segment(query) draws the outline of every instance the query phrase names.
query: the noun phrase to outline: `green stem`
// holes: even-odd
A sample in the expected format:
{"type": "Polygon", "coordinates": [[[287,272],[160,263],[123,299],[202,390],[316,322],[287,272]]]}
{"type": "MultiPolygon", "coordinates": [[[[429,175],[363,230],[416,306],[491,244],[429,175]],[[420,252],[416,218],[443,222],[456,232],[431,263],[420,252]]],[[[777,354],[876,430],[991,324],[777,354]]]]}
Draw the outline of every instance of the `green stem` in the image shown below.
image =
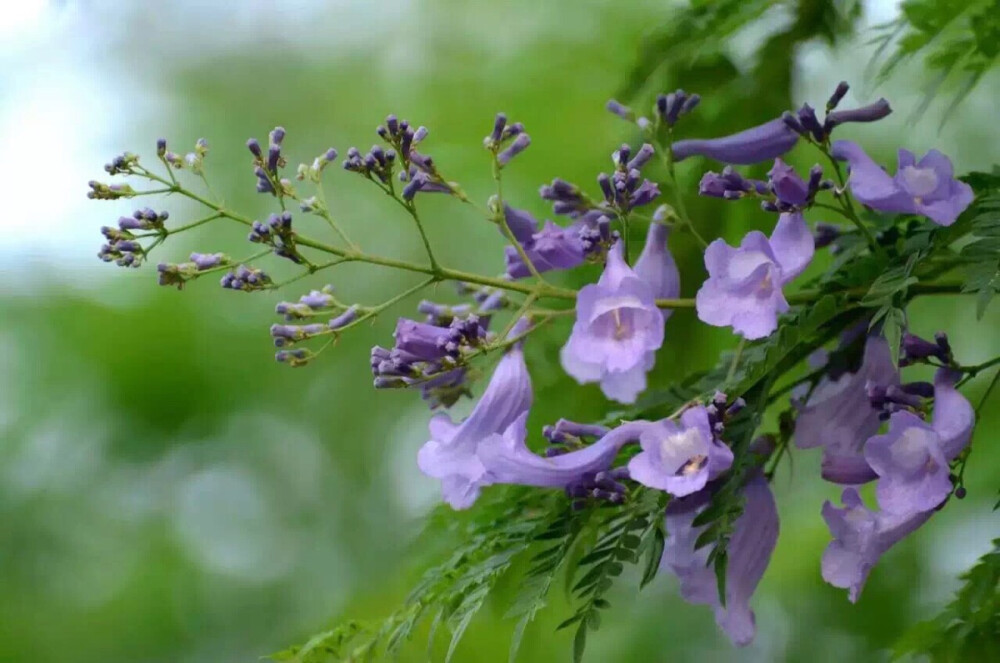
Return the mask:
{"type": "Polygon", "coordinates": [[[322,181],[320,181],[316,187],[317,195],[321,204],[321,208],[319,214],[352,250],[359,251],[360,247],[348,237],[346,233],[332,217],[327,201],[322,181]]]}
{"type": "Polygon", "coordinates": [[[688,214],[684,200],[683,194],[679,185],[676,174],[671,141],[669,139],[665,144],[660,141],[658,152],[666,167],[672,188],[674,192],[674,199],[676,203],[676,209],[680,219],[703,249],[708,247],[708,243],[695,227],[688,214]]]}
{"type": "Polygon", "coordinates": [[[836,197],[843,208],[843,215],[854,224],[866,239],[873,253],[880,255],[884,252],[868,226],[861,221],[856,212],[846,187],[846,180],[838,162],[824,145],[816,145],[830,162],[837,178],[842,194],[836,197]]]}
{"type": "Polygon", "coordinates": [[[742,336],[737,346],[728,370],[725,382],[727,384],[731,382],[735,376],[742,354],[746,344],[746,338],[742,336]]]}

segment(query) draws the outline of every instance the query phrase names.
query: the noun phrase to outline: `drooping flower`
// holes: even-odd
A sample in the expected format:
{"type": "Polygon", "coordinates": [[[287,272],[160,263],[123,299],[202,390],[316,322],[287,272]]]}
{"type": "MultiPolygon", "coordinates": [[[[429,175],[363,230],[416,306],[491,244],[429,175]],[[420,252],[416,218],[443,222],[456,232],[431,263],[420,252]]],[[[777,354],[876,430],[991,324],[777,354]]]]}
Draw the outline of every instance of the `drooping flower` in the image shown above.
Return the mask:
{"type": "Polygon", "coordinates": [[[855,143],[850,141],[836,141],[833,145],[832,154],[837,159],[847,161],[850,169],[849,185],[852,193],[860,202],[879,211],[923,215],[940,225],[950,226],[972,201],[975,196],[969,185],[954,178],[951,161],[944,155],[936,150],[931,150],[918,162],[912,152],[900,148],[898,155],[898,168],[895,177],[890,176],[855,143]]]}
{"type": "Polygon", "coordinates": [[[870,404],[867,387],[874,386],[884,389],[899,384],[899,375],[893,363],[888,343],[880,336],[868,336],[865,342],[861,364],[855,372],[842,374],[835,379],[825,377],[819,382],[806,403],[798,412],[794,436],[796,446],[802,449],[823,446],[822,477],[828,481],[844,484],[859,484],[875,479],[876,475],[865,459],[863,452],[865,442],[878,431],[880,425],[879,412],[870,404]]]}
{"type": "Polygon", "coordinates": [[[700,320],[714,326],[732,326],[735,331],[750,340],[766,337],[777,328],[777,315],[787,311],[789,307],[781,288],[801,273],[811,261],[814,251],[814,241],[800,212],[781,214],[770,239],[758,231],[752,231],[744,237],[739,248],[732,248],[721,239],[716,240],[706,249],[705,262],[709,277],[696,295],[696,309],[700,320]]]}
{"type": "Polygon", "coordinates": [[[459,424],[455,424],[447,414],[439,413],[431,418],[429,428],[431,439],[423,445],[418,454],[418,466],[424,474],[441,481],[443,499],[456,509],[468,508],[476,501],[482,487],[494,482],[480,458],[479,451],[483,445],[502,444],[503,438],[523,440],[525,421],[532,399],[532,387],[522,351],[519,347],[514,347],[500,360],[485,391],[469,416],[459,424]]]}
{"type": "Polygon", "coordinates": [[[755,616],[748,603],[767,567],[778,537],[779,525],[776,506],[768,483],[762,474],[758,473],[743,487],[744,511],[736,521],[727,551],[728,559],[726,574],[726,606],[721,607],[714,570],[706,564],[711,546],[695,550],[695,542],[707,526],[693,527],[693,519],[708,506],[710,499],[709,491],[705,490],[669,502],[666,512],[667,537],[662,561],[679,579],[682,598],[692,603],[709,605],[714,608],[716,621],[734,644],[741,646],[751,643],[755,634],[755,616]]]}
{"type": "Polygon", "coordinates": [[[828,501],[823,504],[822,515],[834,537],[822,556],[821,569],[823,579],[833,586],[850,590],[848,596],[852,603],[857,601],[870,572],[885,552],[928,520],[934,511],[913,512],[898,514],[882,511],[872,511],[864,505],[856,488],[848,487],[842,493],[843,508],[838,508],[828,501]]]}
{"type": "Polygon", "coordinates": [[[679,278],[676,266],[666,246],[668,231],[662,224],[652,223],[645,247],[633,271],[625,261],[621,242],[616,243],[609,252],[606,267],[598,282],[581,288],[577,301],[577,317],[571,336],[559,355],[564,369],[580,383],[600,382],[605,396],[630,404],[646,386],[645,374],[654,364],[656,351],[663,343],[665,315],[655,305],[655,298],[676,297],[679,290],[679,278]]]}
{"type": "Polygon", "coordinates": [[[730,468],[733,461],[732,450],[715,439],[705,406],[696,406],[686,410],[681,414],[679,423],[667,419],[648,425],[639,437],[642,452],[633,457],[628,466],[631,478],[643,485],[665,491],[677,497],[683,497],[701,490],[709,481],[730,468]]]}
{"type": "MultiPolygon", "coordinates": [[[[582,217],[566,228],[547,220],[540,231],[537,220],[528,212],[505,206],[505,216],[509,229],[539,273],[559,269],[570,269],[583,263],[589,254],[598,248],[595,244],[584,240],[584,230],[590,228],[589,218],[582,217]]],[[[505,250],[506,273],[511,279],[525,278],[531,275],[531,271],[525,263],[516,247],[508,245],[505,250]]],[[[605,231],[610,232],[609,224],[605,223],[605,231]]],[[[598,224],[594,223],[594,229],[599,232],[598,224]]]]}
{"type": "Polygon", "coordinates": [[[928,423],[909,411],[899,411],[891,414],[887,434],[870,437],[865,445],[864,458],[879,477],[876,492],[880,507],[885,511],[898,514],[932,510],[941,504],[953,490],[948,464],[968,445],[974,423],[975,414],[968,401],[954,387],[958,373],[942,368],[935,379],[935,403],[932,423],[928,423]]]}
{"type": "Polygon", "coordinates": [[[678,141],[672,147],[674,160],[678,161],[697,155],[712,158],[725,163],[747,165],[771,160],[784,154],[794,147],[800,136],[779,118],[732,135],[713,139],[694,139],[678,141]]]}

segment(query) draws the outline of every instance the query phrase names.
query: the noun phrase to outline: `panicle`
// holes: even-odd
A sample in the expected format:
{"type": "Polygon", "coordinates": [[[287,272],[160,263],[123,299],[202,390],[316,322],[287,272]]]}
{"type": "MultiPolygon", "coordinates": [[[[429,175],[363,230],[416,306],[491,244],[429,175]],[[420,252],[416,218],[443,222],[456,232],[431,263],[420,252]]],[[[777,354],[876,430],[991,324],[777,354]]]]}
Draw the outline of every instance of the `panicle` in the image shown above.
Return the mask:
{"type": "Polygon", "coordinates": [[[292,229],[292,214],[287,211],[278,214],[271,214],[266,224],[259,221],[253,221],[251,231],[248,235],[248,241],[255,243],[267,244],[272,247],[275,255],[285,258],[297,264],[301,264],[306,261],[298,252],[295,241],[295,234],[292,229]]]}

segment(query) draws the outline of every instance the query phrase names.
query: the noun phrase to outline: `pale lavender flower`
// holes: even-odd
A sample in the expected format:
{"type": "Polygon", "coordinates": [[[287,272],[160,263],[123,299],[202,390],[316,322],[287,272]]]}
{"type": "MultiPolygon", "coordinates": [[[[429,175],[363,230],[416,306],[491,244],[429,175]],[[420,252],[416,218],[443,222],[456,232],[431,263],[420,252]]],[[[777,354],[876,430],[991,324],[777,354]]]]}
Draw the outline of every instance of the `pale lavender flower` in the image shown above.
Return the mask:
{"type": "MultiPolygon", "coordinates": [[[[543,272],[558,269],[570,269],[583,263],[588,253],[588,247],[581,236],[581,230],[587,226],[581,220],[565,228],[547,220],[541,230],[538,229],[538,221],[528,212],[505,206],[505,217],[510,230],[538,271],[543,272]]],[[[531,275],[531,271],[525,263],[516,247],[508,245],[505,250],[506,274],[513,279],[524,278],[531,275]]]]}
{"type": "Polygon", "coordinates": [[[643,485],[665,491],[677,497],[683,497],[699,491],[710,481],[731,467],[733,460],[732,450],[715,439],[706,409],[702,406],[696,406],[686,410],[681,414],[679,423],[666,419],[647,426],[639,438],[642,451],[630,461],[628,467],[631,478],[643,485]]]}
{"type": "Polygon", "coordinates": [[[941,504],[953,490],[948,465],[968,444],[974,424],[975,415],[971,405],[953,386],[959,373],[941,368],[935,380],[935,403],[933,419],[931,425],[909,411],[896,411],[890,416],[887,434],[870,437],[865,445],[864,458],[879,477],[876,492],[879,504],[884,511],[897,514],[932,510],[941,504]]]}
{"type": "Polygon", "coordinates": [[[843,508],[838,508],[828,501],[823,504],[822,514],[834,538],[823,553],[821,564],[822,578],[833,586],[850,590],[848,596],[852,603],[857,601],[870,572],[885,552],[928,520],[934,511],[911,512],[902,514],[872,511],[864,505],[856,488],[848,487],[842,493],[843,508]]]}
{"type": "Polygon", "coordinates": [[[469,508],[478,497],[482,487],[494,482],[480,458],[479,450],[482,445],[503,444],[503,439],[523,439],[525,420],[532,401],[531,383],[521,348],[515,347],[501,359],[483,395],[469,416],[459,424],[455,424],[448,415],[441,413],[431,418],[429,425],[431,439],[423,445],[418,454],[418,465],[423,473],[441,481],[443,499],[456,509],[469,508]]]}
{"type": "Polygon", "coordinates": [[[680,161],[694,155],[704,156],[726,163],[747,165],[771,160],[786,153],[794,147],[800,136],[779,118],[732,135],[713,139],[696,139],[677,141],[672,147],[674,161],[680,161]]]}
{"type": "Polygon", "coordinates": [[[743,489],[745,500],[744,511],[736,521],[728,547],[728,560],[726,572],[726,607],[721,607],[714,570],[705,564],[712,547],[695,548],[695,542],[707,526],[693,527],[693,519],[709,505],[710,492],[706,490],[669,502],[666,512],[666,529],[668,533],[661,563],[678,577],[682,597],[689,602],[714,607],[716,621],[734,644],[741,646],[749,644],[755,636],[755,616],[748,603],[767,567],[778,537],[779,525],[776,506],[767,481],[762,474],[758,473],[751,478],[743,489]]]}
{"type": "Polygon", "coordinates": [[[808,265],[814,253],[814,241],[800,212],[781,214],[770,239],[758,231],[752,231],[744,237],[739,248],[732,248],[721,239],[714,240],[705,251],[705,262],[709,277],[696,295],[696,309],[700,320],[714,326],[732,326],[735,332],[750,340],[766,337],[777,328],[777,315],[790,309],[781,288],[801,273],[808,265]]]}
{"type": "Polygon", "coordinates": [[[577,301],[577,317],[571,336],[559,355],[564,369],[580,383],[599,382],[606,397],[630,404],[646,386],[646,373],[654,364],[656,351],[663,342],[665,317],[655,304],[655,298],[676,297],[679,290],[679,279],[676,267],[666,245],[668,230],[661,224],[653,223],[650,227],[646,245],[633,271],[625,261],[621,242],[616,243],[609,251],[607,265],[598,283],[586,286],[580,291],[577,301]]]}
{"type": "Polygon", "coordinates": [[[880,336],[869,336],[866,340],[861,364],[855,373],[843,373],[835,379],[824,377],[817,385],[806,404],[801,408],[797,417],[794,437],[796,446],[800,448],[823,446],[822,477],[828,481],[844,484],[859,484],[875,479],[876,475],[866,461],[863,452],[865,442],[878,431],[880,424],[879,414],[869,401],[868,388],[874,386],[883,389],[899,384],[899,374],[893,363],[888,343],[880,336]]]}
{"type": "Polygon", "coordinates": [[[894,178],[889,175],[865,153],[859,145],[850,141],[836,141],[833,145],[832,153],[835,158],[848,162],[850,170],[849,186],[853,195],[862,203],[878,211],[924,215],[939,225],[950,226],[971,203],[974,197],[973,189],[969,185],[954,178],[952,164],[946,156],[936,150],[931,150],[918,162],[912,152],[900,148],[898,155],[898,169],[894,178]]]}

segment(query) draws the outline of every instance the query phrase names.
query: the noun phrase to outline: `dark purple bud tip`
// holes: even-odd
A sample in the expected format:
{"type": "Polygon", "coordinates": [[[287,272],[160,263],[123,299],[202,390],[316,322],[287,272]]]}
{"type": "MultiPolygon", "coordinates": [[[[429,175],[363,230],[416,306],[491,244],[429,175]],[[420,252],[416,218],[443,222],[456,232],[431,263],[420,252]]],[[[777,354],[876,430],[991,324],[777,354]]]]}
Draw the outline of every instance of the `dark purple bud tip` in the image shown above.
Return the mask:
{"type": "Polygon", "coordinates": [[[493,129],[490,138],[494,143],[498,143],[500,140],[507,122],[507,116],[501,112],[496,114],[493,129]]]}
{"type": "Polygon", "coordinates": [[[272,144],[280,146],[284,138],[286,133],[284,128],[278,125],[270,134],[270,140],[272,144]]]}
{"type": "Polygon", "coordinates": [[[967,495],[967,491],[964,486],[960,486],[955,489],[954,495],[958,499],[964,499],[967,495]]]}
{"type": "Polygon", "coordinates": [[[156,148],[158,156],[163,157],[166,152],[167,146],[166,138],[161,138],[156,141],[156,148]]]}
{"type": "Polygon", "coordinates": [[[262,158],[262,152],[261,147],[259,143],[256,138],[252,138],[247,141],[246,145],[250,152],[258,159],[262,158]]]}
{"type": "Polygon", "coordinates": [[[944,354],[949,355],[951,352],[951,347],[948,338],[947,334],[944,332],[937,332],[934,337],[937,345],[941,350],[944,354]]]}
{"type": "Polygon", "coordinates": [[[691,96],[687,98],[681,106],[680,110],[680,114],[683,115],[688,114],[696,108],[700,102],[700,95],[696,94],[692,94],[691,96]]]}
{"type": "Polygon", "coordinates": [[[606,110],[623,119],[630,121],[634,119],[634,113],[630,108],[622,104],[615,99],[611,99],[606,104],[606,110]]]}
{"type": "Polygon", "coordinates": [[[849,84],[845,81],[841,81],[838,85],[826,104],[826,109],[828,113],[837,107],[837,106],[849,90],[849,84]]]}

